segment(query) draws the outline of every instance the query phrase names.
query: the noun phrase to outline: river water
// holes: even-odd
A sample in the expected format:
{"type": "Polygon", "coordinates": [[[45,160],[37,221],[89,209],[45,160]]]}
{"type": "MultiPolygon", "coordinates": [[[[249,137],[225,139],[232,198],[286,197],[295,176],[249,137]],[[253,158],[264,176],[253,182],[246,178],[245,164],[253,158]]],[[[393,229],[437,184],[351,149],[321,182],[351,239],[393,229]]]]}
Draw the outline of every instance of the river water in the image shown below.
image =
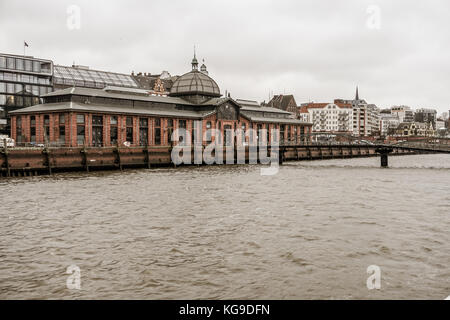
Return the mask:
{"type": "Polygon", "coordinates": [[[270,299],[445,299],[450,293],[450,155],[418,155],[390,157],[390,169],[380,169],[379,158],[286,162],[275,176],[261,176],[259,165],[189,167],[85,173],[68,173],[51,176],[0,179],[1,204],[0,223],[0,298],[9,299],[270,299]],[[377,265],[381,273],[380,289],[369,290],[366,285],[367,267],[377,265]],[[67,268],[75,264],[80,270],[80,290],[67,288],[67,268]]]}

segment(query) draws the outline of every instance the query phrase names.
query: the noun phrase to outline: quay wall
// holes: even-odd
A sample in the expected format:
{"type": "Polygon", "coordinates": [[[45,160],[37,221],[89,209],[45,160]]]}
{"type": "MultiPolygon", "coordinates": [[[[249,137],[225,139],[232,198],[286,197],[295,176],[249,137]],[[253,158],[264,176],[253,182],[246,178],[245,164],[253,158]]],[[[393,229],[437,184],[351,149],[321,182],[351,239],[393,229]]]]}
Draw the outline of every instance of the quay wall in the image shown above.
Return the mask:
{"type": "MultiPolygon", "coordinates": [[[[49,174],[58,171],[82,170],[86,171],[104,169],[120,169],[132,167],[143,167],[150,168],[154,166],[169,166],[174,165],[171,159],[171,146],[153,146],[151,147],[96,147],[85,148],[81,147],[67,148],[56,147],[52,148],[0,148],[0,176],[4,177],[13,176],[28,176],[42,174],[49,174]]],[[[280,147],[280,155],[282,161],[311,160],[377,156],[376,146],[367,146],[349,145],[345,146],[307,145],[289,146],[280,147]]],[[[394,148],[391,155],[412,154],[418,153],[407,150],[394,148]]],[[[245,153],[245,162],[249,163],[249,151],[247,146],[245,153]]],[[[224,148],[223,160],[227,159],[226,154],[226,148],[224,148]]],[[[270,156],[270,148],[266,151],[270,156]]],[[[193,153],[191,157],[193,163],[193,153]]]]}

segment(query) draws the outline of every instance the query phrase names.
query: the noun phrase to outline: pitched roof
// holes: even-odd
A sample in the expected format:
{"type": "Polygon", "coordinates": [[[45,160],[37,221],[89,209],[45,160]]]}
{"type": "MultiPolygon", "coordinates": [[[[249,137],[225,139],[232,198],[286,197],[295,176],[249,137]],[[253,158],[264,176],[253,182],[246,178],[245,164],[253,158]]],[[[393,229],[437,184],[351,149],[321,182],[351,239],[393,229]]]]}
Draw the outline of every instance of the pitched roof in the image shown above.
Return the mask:
{"type": "Polygon", "coordinates": [[[73,87],[51,92],[41,96],[43,98],[55,96],[72,95],[76,95],[98,97],[112,98],[121,99],[125,99],[137,101],[147,101],[174,104],[191,105],[193,104],[181,98],[175,97],[154,96],[150,95],[146,96],[134,94],[130,93],[131,94],[122,93],[107,91],[100,89],[96,89],[77,87],[73,87]]]}
{"type": "Polygon", "coordinates": [[[273,123],[297,124],[309,125],[311,124],[306,122],[298,119],[288,118],[282,118],[260,117],[246,114],[245,111],[242,114],[247,118],[252,121],[254,122],[273,123]]]}
{"type": "Polygon", "coordinates": [[[268,106],[278,108],[284,110],[286,110],[288,107],[289,103],[293,100],[296,105],[294,95],[275,95],[267,104],[268,106]]]}
{"type": "Polygon", "coordinates": [[[72,102],[58,102],[56,103],[49,103],[36,105],[29,107],[16,110],[9,113],[14,114],[20,114],[46,112],[71,111],[92,112],[122,114],[127,114],[155,116],[169,116],[178,117],[199,119],[211,113],[210,110],[197,111],[180,109],[176,108],[176,105],[167,105],[162,108],[154,107],[139,107],[123,106],[104,104],[87,104],[72,102]]]}
{"type": "Polygon", "coordinates": [[[352,108],[352,106],[351,104],[341,103],[337,102],[339,103],[316,103],[310,102],[312,103],[306,103],[301,105],[300,109],[300,113],[304,113],[308,112],[308,109],[319,108],[324,108],[329,105],[332,104],[334,104],[341,108],[352,108]]]}

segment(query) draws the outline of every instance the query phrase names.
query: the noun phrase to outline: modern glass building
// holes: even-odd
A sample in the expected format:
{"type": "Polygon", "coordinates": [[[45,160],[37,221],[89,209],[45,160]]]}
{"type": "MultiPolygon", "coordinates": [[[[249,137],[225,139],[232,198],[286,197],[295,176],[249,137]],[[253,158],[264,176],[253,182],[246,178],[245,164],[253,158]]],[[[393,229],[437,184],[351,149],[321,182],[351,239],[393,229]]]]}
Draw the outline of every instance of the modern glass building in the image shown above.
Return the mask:
{"type": "Polygon", "coordinates": [[[39,96],[53,91],[52,77],[53,73],[53,62],[50,60],[36,58],[29,56],[25,56],[0,53],[0,133],[8,134],[10,125],[8,117],[9,112],[18,109],[35,105],[40,103],[39,96]]]}
{"type": "Polygon", "coordinates": [[[33,58],[35,57],[0,53],[0,134],[10,134],[10,127],[9,112],[18,109],[35,105],[40,103],[40,96],[44,95],[50,92],[70,87],[78,87],[104,89],[109,86],[133,88],[139,88],[138,84],[131,75],[89,69],[89,67],[73,65],[69,66],[53,65],[52,60],[33,58]]]}

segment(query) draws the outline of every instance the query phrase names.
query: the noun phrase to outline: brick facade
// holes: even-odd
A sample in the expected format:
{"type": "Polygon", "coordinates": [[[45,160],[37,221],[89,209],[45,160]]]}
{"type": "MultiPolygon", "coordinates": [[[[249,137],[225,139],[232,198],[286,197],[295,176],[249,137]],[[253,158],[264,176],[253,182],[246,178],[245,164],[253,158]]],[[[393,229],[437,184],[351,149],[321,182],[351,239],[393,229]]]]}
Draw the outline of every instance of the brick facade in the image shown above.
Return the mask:
{"type": "MultiPolygon", "coordinates": [[[[61,145],[59,134],[59,116],[64,115],[65,137],[63,145],[73,147],[85,144],[85,146],[89,147],[93,146],[92,133],[92,120],[93,116],[103,116],[103,121],[102,136],[103,139],[102,146],[111,146],[110,140],[111,126],[111,116],[117,116],[118,121],[118,145],[123,145],[126,140],[127,125],[126,124],[127,117],[132,117],[133,139],[131,146],[136,146],[140,145],[140,140],[139,119],[144,118],[148,119],[148,139],[147,143],[151,146],[156,145],[155,137],[156,119],[160,119],[161,140],[161,144],[166,146],[171,144],[168,124],[169,120],[173,120],[173,131],[178,128],[179,120],[186,120],[186,130],[191,134],[193,129],[193,119],[173,118],[161,118],[131,115],[117,115],[67,112],[63,113],[35,114],[36,120],[36,144],[42,144],[46,143],[44,136],[44,120],[45,116],[49,116],[49,127],[50,135],[48,141],[49,145],[61,145]],[[85,119],[84,128],[85,128],[84,143],[79,145],[77,137],[77,126],[82,124],[77,124],[77,115],[84,115],[85,119]]],[[[269,144],[271,141],[272,130],[279,129],[281,125],[285,125],[284,136],[284,140],[295,140],[300,138],[302,129],[306,135],[312,130],[308,125],[297,125],[266,123],[253,123],[244,117],[240,116],[238,120],[229,120],[217,119],[217,115],[213,114],[202,119],[202,140],[204,145],[207,145],[206,138],[207,124],[210,123],[210,129],[215,129],[219,128],[221,133],[221,139],[220,143],[224,143],[224,127],[229,125],[232,130],[232,141],[240,141],[241,137],[234,136],[235,129],[242,129],[244,124],[246,130],[252,129],[257,130],[258,126],[269,131],[269,144]]],[[[12,138],[17,141],[17,118],[21,116],[22,126],[22,143],[31,143],[30,126],[30,119],[31,115],[13,115],[11,123],[12,133],[12,138]]],[[[250,138],[248,132],[245,140],[248,144],[250,138]]],[[[213,135],[210,141],[214,141],[218,138],[213,135]]],[[[265,141],[267,137],[260,137],[265,141]]],[[[254,143],[257,137],[253,137],[254,143]]]]}

